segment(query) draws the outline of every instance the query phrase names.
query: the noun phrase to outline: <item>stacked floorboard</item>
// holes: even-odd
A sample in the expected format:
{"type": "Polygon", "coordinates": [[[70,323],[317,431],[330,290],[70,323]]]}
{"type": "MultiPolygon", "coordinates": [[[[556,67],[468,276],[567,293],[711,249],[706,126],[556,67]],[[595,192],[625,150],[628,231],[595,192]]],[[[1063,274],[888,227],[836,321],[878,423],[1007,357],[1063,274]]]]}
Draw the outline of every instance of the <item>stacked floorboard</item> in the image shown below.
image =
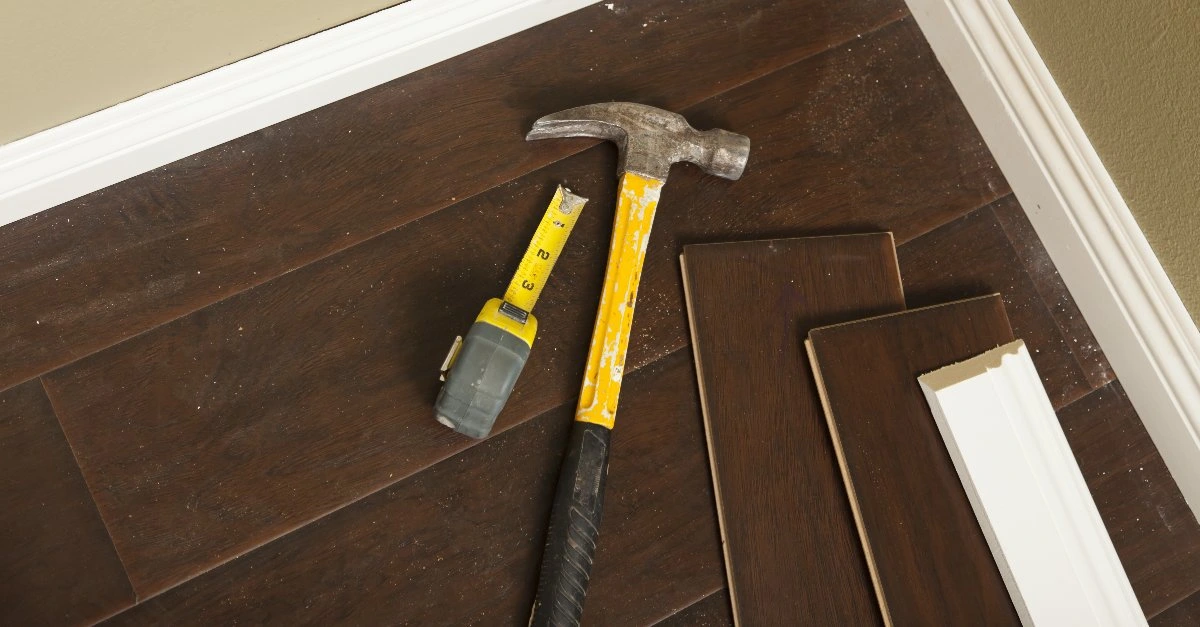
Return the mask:
{"type": "Polygon", "coordinates": [[[823,324],[904,309],[904,297],[890,233],[688,246],[681,259],[698,377],[734,614],[742,624],[786,624],[789,617],[810,616],[815,624],[878,624],[879,614],[852,517],[802,343],[806,330],[823,324]]]}
{"type": "Polygon", "coordinates": [[[921,374],[974,356],[1014,339],[1005,310],[998,294],[906,311],[892,235],[872,234],[694,245],[685,248],[681,261],[734,620],[743,625],[786,624],[800,617],[811,624],[1014,625],[1021,623],[916,379],[921,374]]]}

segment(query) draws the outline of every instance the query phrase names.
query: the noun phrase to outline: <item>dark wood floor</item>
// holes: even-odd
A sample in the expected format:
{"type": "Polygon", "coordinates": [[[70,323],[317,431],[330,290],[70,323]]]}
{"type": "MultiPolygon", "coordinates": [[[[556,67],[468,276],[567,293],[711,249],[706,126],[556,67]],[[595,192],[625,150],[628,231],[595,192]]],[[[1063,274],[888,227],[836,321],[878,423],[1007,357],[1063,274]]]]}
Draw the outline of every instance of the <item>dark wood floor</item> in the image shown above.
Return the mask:
{"type": "Polygon", "coordinates": [[[586,141],[523,142],[523,133],[538,115],[599,100],[636,100],[684,112],[698,127],[719,126],[749,135],[755,143],[745,178],[728,183],[679,166],[664,193],[641,288],[587,622],[597,624],[720,624],[728,621],[720,550],[680,285],[678,253],[688,242],[887,230],[894,231],[910,306],[1000,291],[1016,334],[1028,343],[1142,605],[1157,625],[1182,624],[1200,608],[1200,527],[1193,518],[1032,229],[901,1],[651,2],[601,4],[0,228],[0,529],[0,623],[85,623],[112,616],[115,623],[313,622],[518,624],[527,616],[549,504],[601,283],[615,184],[615,150],[586,141]],[[539,306],[541,336],[513,398],[489,441],[468,441],[432,421],[437,369],[451,338],[465,329],[485,299],[500,293],[553,188],[560,180],[592,199],[539,306]]]}

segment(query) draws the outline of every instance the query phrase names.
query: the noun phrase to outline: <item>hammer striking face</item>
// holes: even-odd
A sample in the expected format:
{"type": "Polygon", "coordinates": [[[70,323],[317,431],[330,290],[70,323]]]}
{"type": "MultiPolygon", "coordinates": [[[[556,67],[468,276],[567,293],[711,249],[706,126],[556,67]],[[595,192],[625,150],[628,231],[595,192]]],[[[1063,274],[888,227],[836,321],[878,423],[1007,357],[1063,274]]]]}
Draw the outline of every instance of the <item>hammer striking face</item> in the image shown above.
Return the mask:
{"type": "Polygon", "coordinates": [[[579,624],[600,520],[611,430],[614,424],[637,291],[659,196],[673,162],[690,161],[712,174],[729,179],[739,179],[746,165],[750,143],[747,137],[719,129],[696,131],[678,114],[635,103],[605,103],[574,108],[538,119],[526,139],[530,140],[563,137],[591,137],[614,141],[620,150],[620,187],[606,274],[567,456],[559,480],[530,626],[579,624]]]}

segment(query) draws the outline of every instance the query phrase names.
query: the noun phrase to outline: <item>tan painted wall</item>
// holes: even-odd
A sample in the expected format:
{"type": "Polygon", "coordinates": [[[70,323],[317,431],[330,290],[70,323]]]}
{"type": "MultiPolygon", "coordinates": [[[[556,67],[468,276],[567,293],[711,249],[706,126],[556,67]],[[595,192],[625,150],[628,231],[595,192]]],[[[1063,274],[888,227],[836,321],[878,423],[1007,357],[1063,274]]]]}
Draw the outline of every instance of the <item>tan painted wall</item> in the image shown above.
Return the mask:
{"type": "Polygon", "coordinates": [[[399,3],[399,0],[0,0],[0,145],[190,77],[399,3]]]}
{"type": "Polygon", "coordinates": [[[1200,257],[1195,243],[1200,236],[1200,2],[1193,0],[1011,0],[1013,7],[1150,242],[1194,320],[1200,321],[1200,257]]]}

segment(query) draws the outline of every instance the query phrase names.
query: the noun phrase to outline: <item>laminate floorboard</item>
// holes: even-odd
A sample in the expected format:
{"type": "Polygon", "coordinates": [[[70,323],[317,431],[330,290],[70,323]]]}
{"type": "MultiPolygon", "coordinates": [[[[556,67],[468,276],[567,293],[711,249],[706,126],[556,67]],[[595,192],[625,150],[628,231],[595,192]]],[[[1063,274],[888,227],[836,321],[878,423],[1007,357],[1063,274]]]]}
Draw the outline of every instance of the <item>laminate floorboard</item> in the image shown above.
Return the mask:
{"type": "Polygon", "coordinates": [[[1119,383],[1111,383],[1059,412],[1060,421],[1121,561],[1142,607],[1147,616],[1153,616],[1200,590],[1200,527],[1119,383]]]}
{"type": "MultiPolygon", "coordinates": [[[[527,621],[555,482],[573,412],[569,405],[542,415],[268,545],[118,615],[111,625],[205,625],[243,623],[522,625],[527,621]]],[[[707,474],[702,426],[690,356],[680,351],[627,378],[615,433],[605,514],[583,621],[587,625],[648,625],[720,588],[722,576],[717,526],[707,474]]]]}
{"type": "MultiPolygon", "coordinates": [[[[66,432],[140,598],[149,597],[472,445],[430,419],[437,388],[436,371],[452,338],[466,329],[485,300],[501,292],[556,182],[563,181],[591,200],[540,305],[541,335],[498,429],[503,430],[558,405],[574,401],[593,319],[608,245],[615,180],[614,150],[606,144],[554,164],[153,330],[45,376],[66,432]]],[[[908,239],[994,200],[1004,183],[912,21],[902,20],[835,51],[792,65],[688,110],[694,122],[746,132],[754,141],[748,173],[738,182],[719,181],[690,167],[677,167],[664,194],[644,271],[628,364],[633,370],[688,344],[677,259],[683,243],[773,235],[889,229],[908,239]]]]}
{"type": "Polygon", "coordinates": [[[801,616],[814,624],[851,625],[879,624],[881,619],[853,517],[803,345],[807,332],[814,327],[902,310],[904,299],[893,240],[889,233],[686,246],[681,261],[704,415],[734,617],[740,625],[788,625],[801,616]]]}
{"type": "Polygon", "coordinates": [[[41,385],[37,380],[0,392],[0,594],[0,625],[88,624],[133,604],[135,596],[41,385]]]}
{"type": "MultiPolygon", "coordinates": [[[[656,0],[623,4],[615,11],[599,3],[471,52],[124,181],[0,229],[0,337],[0,391],[198,309],[589,147],[588,141],[526,143],[523,138],[534,118],[557,110],[598,101],[635,100],[678,111],[898,19],[907,12],[902,1],[787,0],[779,3],[656,0]]],[[[975,160],[965,159],[967,171],[992,160],[982,148],[975,160]]]]}
{"type": "Polygon", "coordinates": [[[656,624],[659,627],[732,627],[733,623],[728,595],[726,589],[721,589],[677,613],[670,616],[656,624]]]}
{"type": "Polygon", "coordinates": [[[1014,339],[1000,297],[993,295],[816,329],[809,333],[809,350],[829,425],[883,611],[893,625],[1019,625],[1019,618],[934,421],[915,379],[918,375],[976,355],[1014,339]]]}
{"type": "MultiPolygon", "coordinates": [[[[997,209],[1018,206],[1012,195],[907,243],[899,249],[900,266],[909,308],[916,308],[953,300],[996,293],[1001,294],[1015,335],[1025,341],[1053,405],[1060,408],[1094,389],[1071,348],[1079,345],[1078,336],[1067,337],[1043,299],[1036,280],[1030,274],[997,218],[997,209]]],[[[1024,244],[1024,250],[1041,250],[1040,245],[1024,244]]],[[[1085,344],[1091,336],[1089,331],[1084,337],[1085,344]]]]}

